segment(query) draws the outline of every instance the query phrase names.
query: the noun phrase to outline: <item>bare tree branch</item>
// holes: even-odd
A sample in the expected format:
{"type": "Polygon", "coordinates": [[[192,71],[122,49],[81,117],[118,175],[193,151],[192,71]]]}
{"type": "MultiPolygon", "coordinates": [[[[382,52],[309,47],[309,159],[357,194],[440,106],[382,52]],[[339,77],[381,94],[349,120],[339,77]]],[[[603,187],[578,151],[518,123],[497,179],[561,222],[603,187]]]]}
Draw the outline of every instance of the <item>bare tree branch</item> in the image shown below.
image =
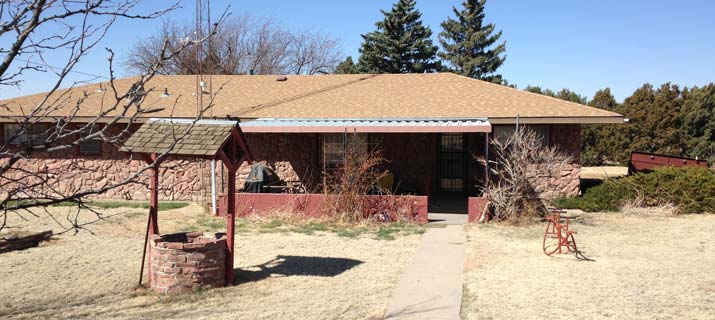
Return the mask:
{"type": "MultiPolygon", "coordinates": [[[[259,19],[248,16],[240,16],[225,22],[218,30],[216,36],[211,38],[211,45],[186,51],[165,64],[159,72],[161,74],[199,74],[196,50],[203,50],[199,56],[205,57],[201,64],[205,74],[246,74],[252,72],[256,74],[319,74],[332,72],[342,59],[343,55],[338,41],[325,34],[308,31],[294,33],[285,29],[270,19],[259,19]]],[[[175,24],[166,22],[159,33],[136,43],[127,62],[128,67],[137,72],[143,72],[151,64],[162,43],[168,40],[170,52],[193,35],[193,26],[175,24]]]]}
{"type": "MultiPolygon", "coordinates": [[[[22,219],[26,214],[37,215],[32,209],[43,208],[65,202],[75,203],[77,210],[62,220],[45,211],[51,218],[68,230],[80,230],[87,222],[78,222],[79,209],[91,209],[88,205],[91,197],[125,185],[139,183],[147,170],[154,169],[157,163],[167,158],[169,153],[188,131],[177,132],[167,152],[157,155],[158,162],[143,165],[129,175],[102,185],[82,186],[65,190],[58,189],[63,175],[46,170],[29,170],[21,166],[22,162],[35,157],[66,153],[88,141],[97,141],[117,147],[127,138],[138,123],[160,109],[144,105],[145,98],[158,90],[150,85],[151,80],[167,63],[176,59],[216,35],[228,13],[224,12],[208,33],[176,44],[163,41],[142,73],[128,85],[117,85],[114,68],[114,52],[107,48],[109,79],[104,90],[97,92],[82,92],[75,89],[80,82],[73,82],[67,90],[62,89],[68,76],[86,55],[97,46],[118,19],[153,19],[177,8],[178,2],[171,4],[165,9],[147,14],[133,12],[140,0],[123,0],[119,1],[101,0],[73,1],[0,1],[0,39],[13,45],[0,51],[5,57],[0,65],[0,86],[21,85],[24,72],[38,69],[31,63],[17,64],[18,56],[32,54],[45,65],[44,53],[56,55],[57,48],[69,53],[61,66],[42,69],[54,78],[47,93],[35,104],[30,106],[9,102],[1,104],[0,108],[11,112],[12,117],[0,117],[0,122],[12,123],[16,130],[4,139],[14,143],[0,145],[0,230],[7,226],[9,215],[14,214],[22,219]],[[102,109],[90,119],[79,119],[80,111],[88,107],[87,100],[94,95],[101,95],[102,109]]],[[[69,167],[62,170],[85,170],[78,159],[72,158],[69,167]]],[[[196,119],[213,106],[213,100],[220,89],[212,94],[205,108],[199,111],[196,119]]],[[[105,217],[100,211],[94,211],[98,221],[105,217]]],[[[174,107],[181,97],[175,97],[174,107]]]]}

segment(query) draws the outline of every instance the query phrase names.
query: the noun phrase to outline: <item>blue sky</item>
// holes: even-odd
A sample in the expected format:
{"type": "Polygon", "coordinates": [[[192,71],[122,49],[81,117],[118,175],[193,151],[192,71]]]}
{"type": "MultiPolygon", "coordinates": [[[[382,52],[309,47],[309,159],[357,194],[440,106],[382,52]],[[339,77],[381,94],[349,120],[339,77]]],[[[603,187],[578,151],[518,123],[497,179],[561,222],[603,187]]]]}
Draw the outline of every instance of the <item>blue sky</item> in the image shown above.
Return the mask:
{"type": "MultiPolygon", "coordinates": [[[[544,1],[520,0],[492,0],[487,3],[487,20],[503,31],[503,38],[507,43],[507,60],[500,70],[506,79],[521,88],[531,84],[553,89],[568,88],[591,98],[597,89],[610,87],[619,101],[645,83],[659,84],[670,82],[683,86],[702,85],[715,80],[715,20],[712,15],[715,10],[715,1],[706,0],[668,1],[663,0],[599,1],[554,0],[544,1]]],[[[215,15],[230,3],[230,10],[234,15],[247,14],[262,17],[269,17],[291,29],[307,29],[325,32],[340,40],[345,53],[356,58],[361,41],[360,35],[374,30],[374,22],[382,18],[379,10],[389,8],[393,1],[346,1],[308,0],[296,1],[274,0],[228,1],[212,0],[212,11],[215,15]]],[[[106,46],[114,49],[120,62],[124,60],[132,43],[155,32],[162,22],[158,21],[119,21],[99,48],[84,60],[76,70],[94,74],[107,75],[106,46]]],[[[432,28],[435,38],[441,28],[439,24],[450,14],[452,6],[461,4],[461,0],[417,0],[418,8],[422,11],[424,23],[432,28]]],[[[0,98],[45,91],[50,83],[45,75],[29,73],[22,88],[0,88],[0,98]]],[[[183,7],[164,18],[178,21],[193,21],[194,0],[184,0],[183,7]]],[[[143,6],[148,9],[159,8],[165,1],[146,1],[143,6]]],[[[88,78],[75,73],[72,80],[80,80],[88,78]]],[[[59,54],[49,60],[62,61],[59,54]]]]}

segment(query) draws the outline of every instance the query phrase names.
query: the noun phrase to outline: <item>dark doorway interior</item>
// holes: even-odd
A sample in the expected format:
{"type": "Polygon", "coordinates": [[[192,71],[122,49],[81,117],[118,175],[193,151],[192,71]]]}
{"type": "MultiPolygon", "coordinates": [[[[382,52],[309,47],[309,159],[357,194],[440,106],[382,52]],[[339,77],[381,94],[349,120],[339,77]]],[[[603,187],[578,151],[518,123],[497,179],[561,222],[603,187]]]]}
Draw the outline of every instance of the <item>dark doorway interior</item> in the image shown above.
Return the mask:
{"type": "Polygon", "coordinates": [[[462,196],[466,195],[466,185],[467,161],[464,135],[461,133],[444,133],[440,135],[439,146],[439,170],[438,191],[441,196],[462,196]]]}
{"type": "Polygon", "coordinates": [[[468,163],[466,141],[463,133],[444,133],[440,135],[438,149],[438,169],[437,192],[431,195],[429,201],[429,213],[452,213],[463,214],[467,213],[467,169],[468,163]]]}
{"type": "Polygon", "coordinates": [[[429,204],[428,213],[440,213],[463,214],[468,214],[468,200],[466,196],[430,196],[429,199],[429,204]]]}

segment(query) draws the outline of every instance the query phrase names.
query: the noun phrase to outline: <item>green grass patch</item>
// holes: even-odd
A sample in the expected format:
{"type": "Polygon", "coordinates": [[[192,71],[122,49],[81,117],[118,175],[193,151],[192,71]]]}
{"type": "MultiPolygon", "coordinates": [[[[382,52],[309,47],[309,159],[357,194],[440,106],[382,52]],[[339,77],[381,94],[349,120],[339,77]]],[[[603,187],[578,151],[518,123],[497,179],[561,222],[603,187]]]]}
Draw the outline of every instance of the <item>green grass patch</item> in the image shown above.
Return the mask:
{"type": "MultiPolygon", "coordinates": [[[[150,206],[149,202],[118,201],[97,201],[89,204],[89,206],[105,209],[126,208],[135,208],[148,209],[150,206]]],[[[183,208],[189,205],[189,202],[159,202],[159,210],[169,210],[183,208]]]]}
{"type": "Polygon", "coordinates": [[[202,215],[197,218],[192,224],[182,227],[180,231],[192,231],[213,232],[225,230],[226,222],[224,218],[216,217],[208,215],[202,215]]]}
{"type": "Polygon", "coordinates": [[[369,231],[369,229],[365,227],[338,227],[330,229],[339,237],[354,238],[358,237],[369,231]]]}
{"type": "MultiPolygon", "coordinates": [[[[150,206],[149,202],[139,201],[92,201],[85,204],[90,207],[104,209],[127,208],[133,208],[148,209],[150,206]]],[[[168,201],[164,202],[159,202],[159,210],[169,210],[183,208],[189,205],[189,202],[171,202],[168,201]]],[[[20,204],[34,204],[42,207],[42,201],[24,200],[26,201],[20,201],[8,202],[8,207],[20,204]]],[[[61,202],[47,206],[52,207],[73,207],[78,205],[73,202],[61,202]]]]}

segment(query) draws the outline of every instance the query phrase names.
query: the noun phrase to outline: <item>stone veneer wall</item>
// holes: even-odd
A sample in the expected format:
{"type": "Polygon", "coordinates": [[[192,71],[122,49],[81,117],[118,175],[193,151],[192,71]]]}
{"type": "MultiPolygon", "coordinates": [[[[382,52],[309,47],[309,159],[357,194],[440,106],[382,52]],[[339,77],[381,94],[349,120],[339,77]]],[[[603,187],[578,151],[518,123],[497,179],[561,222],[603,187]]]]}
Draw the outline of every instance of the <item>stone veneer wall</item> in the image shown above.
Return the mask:
{"type": "Polygon", "coordinates": [[[542,198],[549,200],[559,196],[575,196],[579,194],[580,190],[580,173],[581,169],[580,162],[581,130],[581,125],[565,124],[551,124],[549,141],[551,146],[555,146],[572,157],[572,162],[554,177],[536,177],[537,184],[536,190],[542,198]]]}
{"type": "MultiPolygon", "coordinates": [[[[81,155],[76,151],[60,156],[40,155],[36,158],[21,161],[18,168],[53,175],[59,192],[70,192],[81,188],[96,187],[123,180],[143,166],[143,162],[130,159],[111,145],[103,144],[101,156],[93,155],[81,155]]],[[[246,139],[255,159],[271,166],[283,180],[303,182],[309,192],[315,191],[321,177],[319,138],[317,134],[246,134],[246,139]]],[[[403,191],[418,194],[426,194],[436,187],[437,180],[437,134],[384,134],[379,136],[384,157],[388,160],[387,168],[395,174],[395,183],[403,191]]],[[[160,200],[195,201],[201,203],[209,203],[210,187],[209,160],[184,159],[168,161],[162,165],[160,176],[160,200]]],[[[579,190],[580,125],[551,125],[550,142],[573,156],[574,162],[555,179],[542,178],[536,189],[547,199],[560,195],[577,195],[579,190]]],[[[113,189],[100,197],[107,199],[148,200],[148,173],[137,182],[113,189]]],[[[480,152],[484,145],[479,134],[467,137],[469,148],[480,152]]],[[[250,166],[245,162],[239,170],[238,189],[242,189],[245,178],[250,172],[250,166]]],[[[467,183],[471,184],[482,175],[481,168],[476,170],[469,169],[467,183]]],[[[217,182],[221,182],[220,168],[217,172],[217,182]]],[[[470,161],[470,169],[476,164],[470,161]]]]}
{"type": "MultiPolygon", "coordinates": [[[[110,184],[122,182],[145,166],[145,162],[137,160],[131,160],[127,154],[119,152],[117,147],[103,142],[100,155],[88,155],[80,154],[77,148],[64,153],[45,154],[41,153],[33,154],[33,158],[21,160],[6,174],[10,178],[24,177],[22,170],[33,172],[45,177],[58,192],[65,193],[71,193],[76,190],[85,190],[89,188],[100,188],[110,184]]],[[[171,200],[204,202],[205,191],[209,189],[208,160],[187,159],[170,160],[163,163],[160,172],[160,200],[171,200]]],[[[148,177],[150,171],[146,171],[137,181],[111,189],[104,194],[94,198],[125,200],[149,200],[148,177]]],[[[0,177],[0,184],[6,183],[0,177]]]]}
{"type": "MultiPolygon", "coordinates": [[[[274,170],[281,180],[302,183],[309,192],[315,188],[322,174],[319,159],[318,134],[264,134],[246,133],[245,138],[254,160],[266,164],[274,170]]],[[[246,178],[250,173],[250,165],[245,161],[239,169],[237,179],[238,189],[242,190],[246,178]]]]}

